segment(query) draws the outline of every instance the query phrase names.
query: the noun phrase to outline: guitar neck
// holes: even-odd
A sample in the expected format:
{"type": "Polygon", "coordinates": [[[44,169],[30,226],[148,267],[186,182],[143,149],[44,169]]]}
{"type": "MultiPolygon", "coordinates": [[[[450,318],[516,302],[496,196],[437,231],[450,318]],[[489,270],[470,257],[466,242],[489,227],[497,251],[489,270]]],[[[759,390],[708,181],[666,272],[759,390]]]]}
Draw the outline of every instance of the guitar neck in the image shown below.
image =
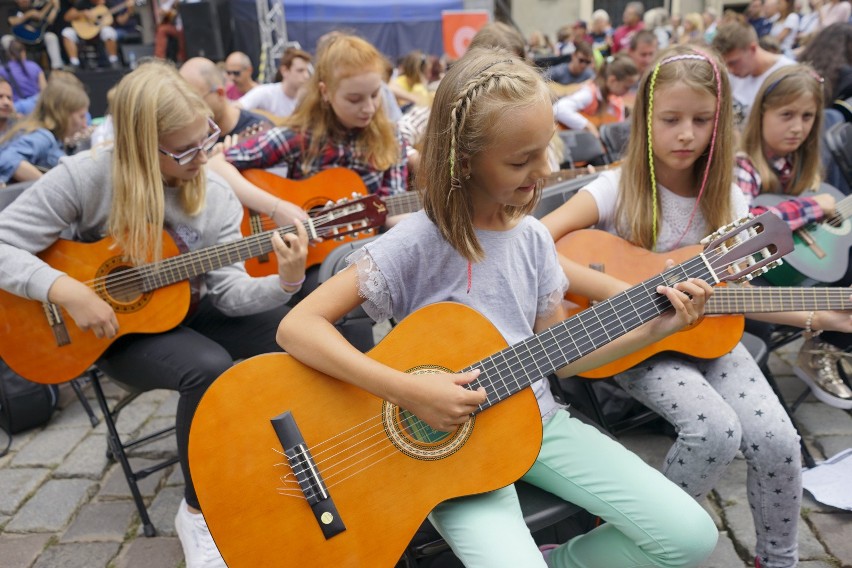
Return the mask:
{"type": "Polygon", "coordinates": [[[477,412],[482,411],[529,386],[537,380],[599,348],[658,316],[671,306],[668,299],[656,291],[658,286],[665,286],[690,278],[699,278],[709,281],[715,281],[711,270],[700,255],[667,270],[546,330],[474,364],[462,371],[480,369],[480,376],[466,387],[475,390],[482,386],[488,394],[488,400],[480,406],[477,412]]]}
{"type": "Polygon", "coordinates": [[[841,310],[852,310],[852,303],[849,299],[852,292],[849,288],[829,287],[815,287],[811,288],[791,287],[750,286],[746,287],[727,286],[716,289],[706,305],[706,314],[725,314],[794,311],[841,310]]]}
{"type": "Polygon", "coordinates": [[[422,208],[422,204],[419,192],[415,191],[406,192],[386,197],[383,200],[388,210],[388,216],[392,216],[415,212],[422,208]]]}

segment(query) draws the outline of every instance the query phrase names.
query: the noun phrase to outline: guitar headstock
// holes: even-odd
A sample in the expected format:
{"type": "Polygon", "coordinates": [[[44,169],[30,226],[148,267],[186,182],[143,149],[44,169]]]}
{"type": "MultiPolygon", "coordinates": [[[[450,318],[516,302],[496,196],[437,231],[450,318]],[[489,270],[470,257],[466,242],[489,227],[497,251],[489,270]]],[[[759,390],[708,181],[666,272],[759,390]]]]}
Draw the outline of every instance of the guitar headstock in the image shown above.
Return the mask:
{"type": "Polygon", "coordinates": [[[382,199],[374,195],[369,195],[331,203],[325,207],[311,214],[311,221],[317,237],[332,238],[375,228],[384,224],[387,214],[387,208],[382,199]]]}
{"type": "Polygon", "coordinates": [[[701,241],[705,247],[703,255],[719,283],[731,281],[742,282],[751,279],[781,264],[781,257],[794,249],[792,233],[786,223],[774,214],[768,212],[755,217],[750,215],[721,228],[701,241]]]}

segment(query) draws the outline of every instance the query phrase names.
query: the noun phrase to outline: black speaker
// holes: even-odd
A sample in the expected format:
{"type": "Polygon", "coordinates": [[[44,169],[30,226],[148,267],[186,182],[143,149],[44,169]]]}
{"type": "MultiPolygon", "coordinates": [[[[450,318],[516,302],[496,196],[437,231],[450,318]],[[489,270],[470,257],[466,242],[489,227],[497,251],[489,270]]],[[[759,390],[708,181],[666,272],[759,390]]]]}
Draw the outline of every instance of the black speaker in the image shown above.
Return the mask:
{"type": "Polygon", "coordinates": [[[124,69],[110,69],[82,70],[76,71],[76,75],[84,83],[90,99],[90,104],[89,111],[92,117],[99,117],[105,115],[107,108],[107,99],[106,95],[110,88],[117,84],[124,74],[131,70],[126,68],[124,69]]]}
{"type": "Polygon", "coordinates": [[[179,7],[185,39],[187,57],[205,57],[214,61],[223,61],[231,51],[233,31],[228,0],[203,0],[198,2],[181,2],[179,7]]]}

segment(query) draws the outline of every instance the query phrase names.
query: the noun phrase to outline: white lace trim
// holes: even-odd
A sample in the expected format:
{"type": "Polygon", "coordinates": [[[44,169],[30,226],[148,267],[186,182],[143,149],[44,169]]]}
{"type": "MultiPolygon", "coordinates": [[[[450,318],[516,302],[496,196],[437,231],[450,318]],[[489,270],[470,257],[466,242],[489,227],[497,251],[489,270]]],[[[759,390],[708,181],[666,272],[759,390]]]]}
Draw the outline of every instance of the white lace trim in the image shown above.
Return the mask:
{"type": "Polygon", "coordinates": [[[557,307],[561,305],[566,289],[556,289],[549,294],[538,297],[537,313],[536,311],[538,317],[546,318],[553,314],[557,307]]]}
{"type": "Polygon", "coordinates": [[[358,283],[358,294],[366,300],[362,305],[363,309],[377,324],[387,320],[393,316],[393,310],[392,303],[386,280],[366,249],[360,248],[347,258],[347,263],[356,267],[358,283]]]}

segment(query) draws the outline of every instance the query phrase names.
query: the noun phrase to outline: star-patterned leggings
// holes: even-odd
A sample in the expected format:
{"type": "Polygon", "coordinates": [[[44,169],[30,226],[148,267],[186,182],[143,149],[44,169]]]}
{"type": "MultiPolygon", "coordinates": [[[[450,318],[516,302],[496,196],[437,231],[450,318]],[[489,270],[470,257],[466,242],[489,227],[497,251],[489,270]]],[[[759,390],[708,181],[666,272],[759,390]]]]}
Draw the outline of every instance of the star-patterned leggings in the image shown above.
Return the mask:
{"type": "Polygon", "coordinates": [[[747,349],[740,342],[732,352],[714,360],[691,360],[666,354],[657,356],[614,378],[629,394],[658,413],[676,428],[677,440],[668,453],[662,472],[696,499],[702,498],[717,484],[725,468],[733,460],[737,450],[741,450],[748,464],[747,481],[748,498],[756,529],[756,551],[766,568],[792,568],[798,563],[797,526],[801,503],[801,458],[798,434],[769,384],[747,349]]]}

